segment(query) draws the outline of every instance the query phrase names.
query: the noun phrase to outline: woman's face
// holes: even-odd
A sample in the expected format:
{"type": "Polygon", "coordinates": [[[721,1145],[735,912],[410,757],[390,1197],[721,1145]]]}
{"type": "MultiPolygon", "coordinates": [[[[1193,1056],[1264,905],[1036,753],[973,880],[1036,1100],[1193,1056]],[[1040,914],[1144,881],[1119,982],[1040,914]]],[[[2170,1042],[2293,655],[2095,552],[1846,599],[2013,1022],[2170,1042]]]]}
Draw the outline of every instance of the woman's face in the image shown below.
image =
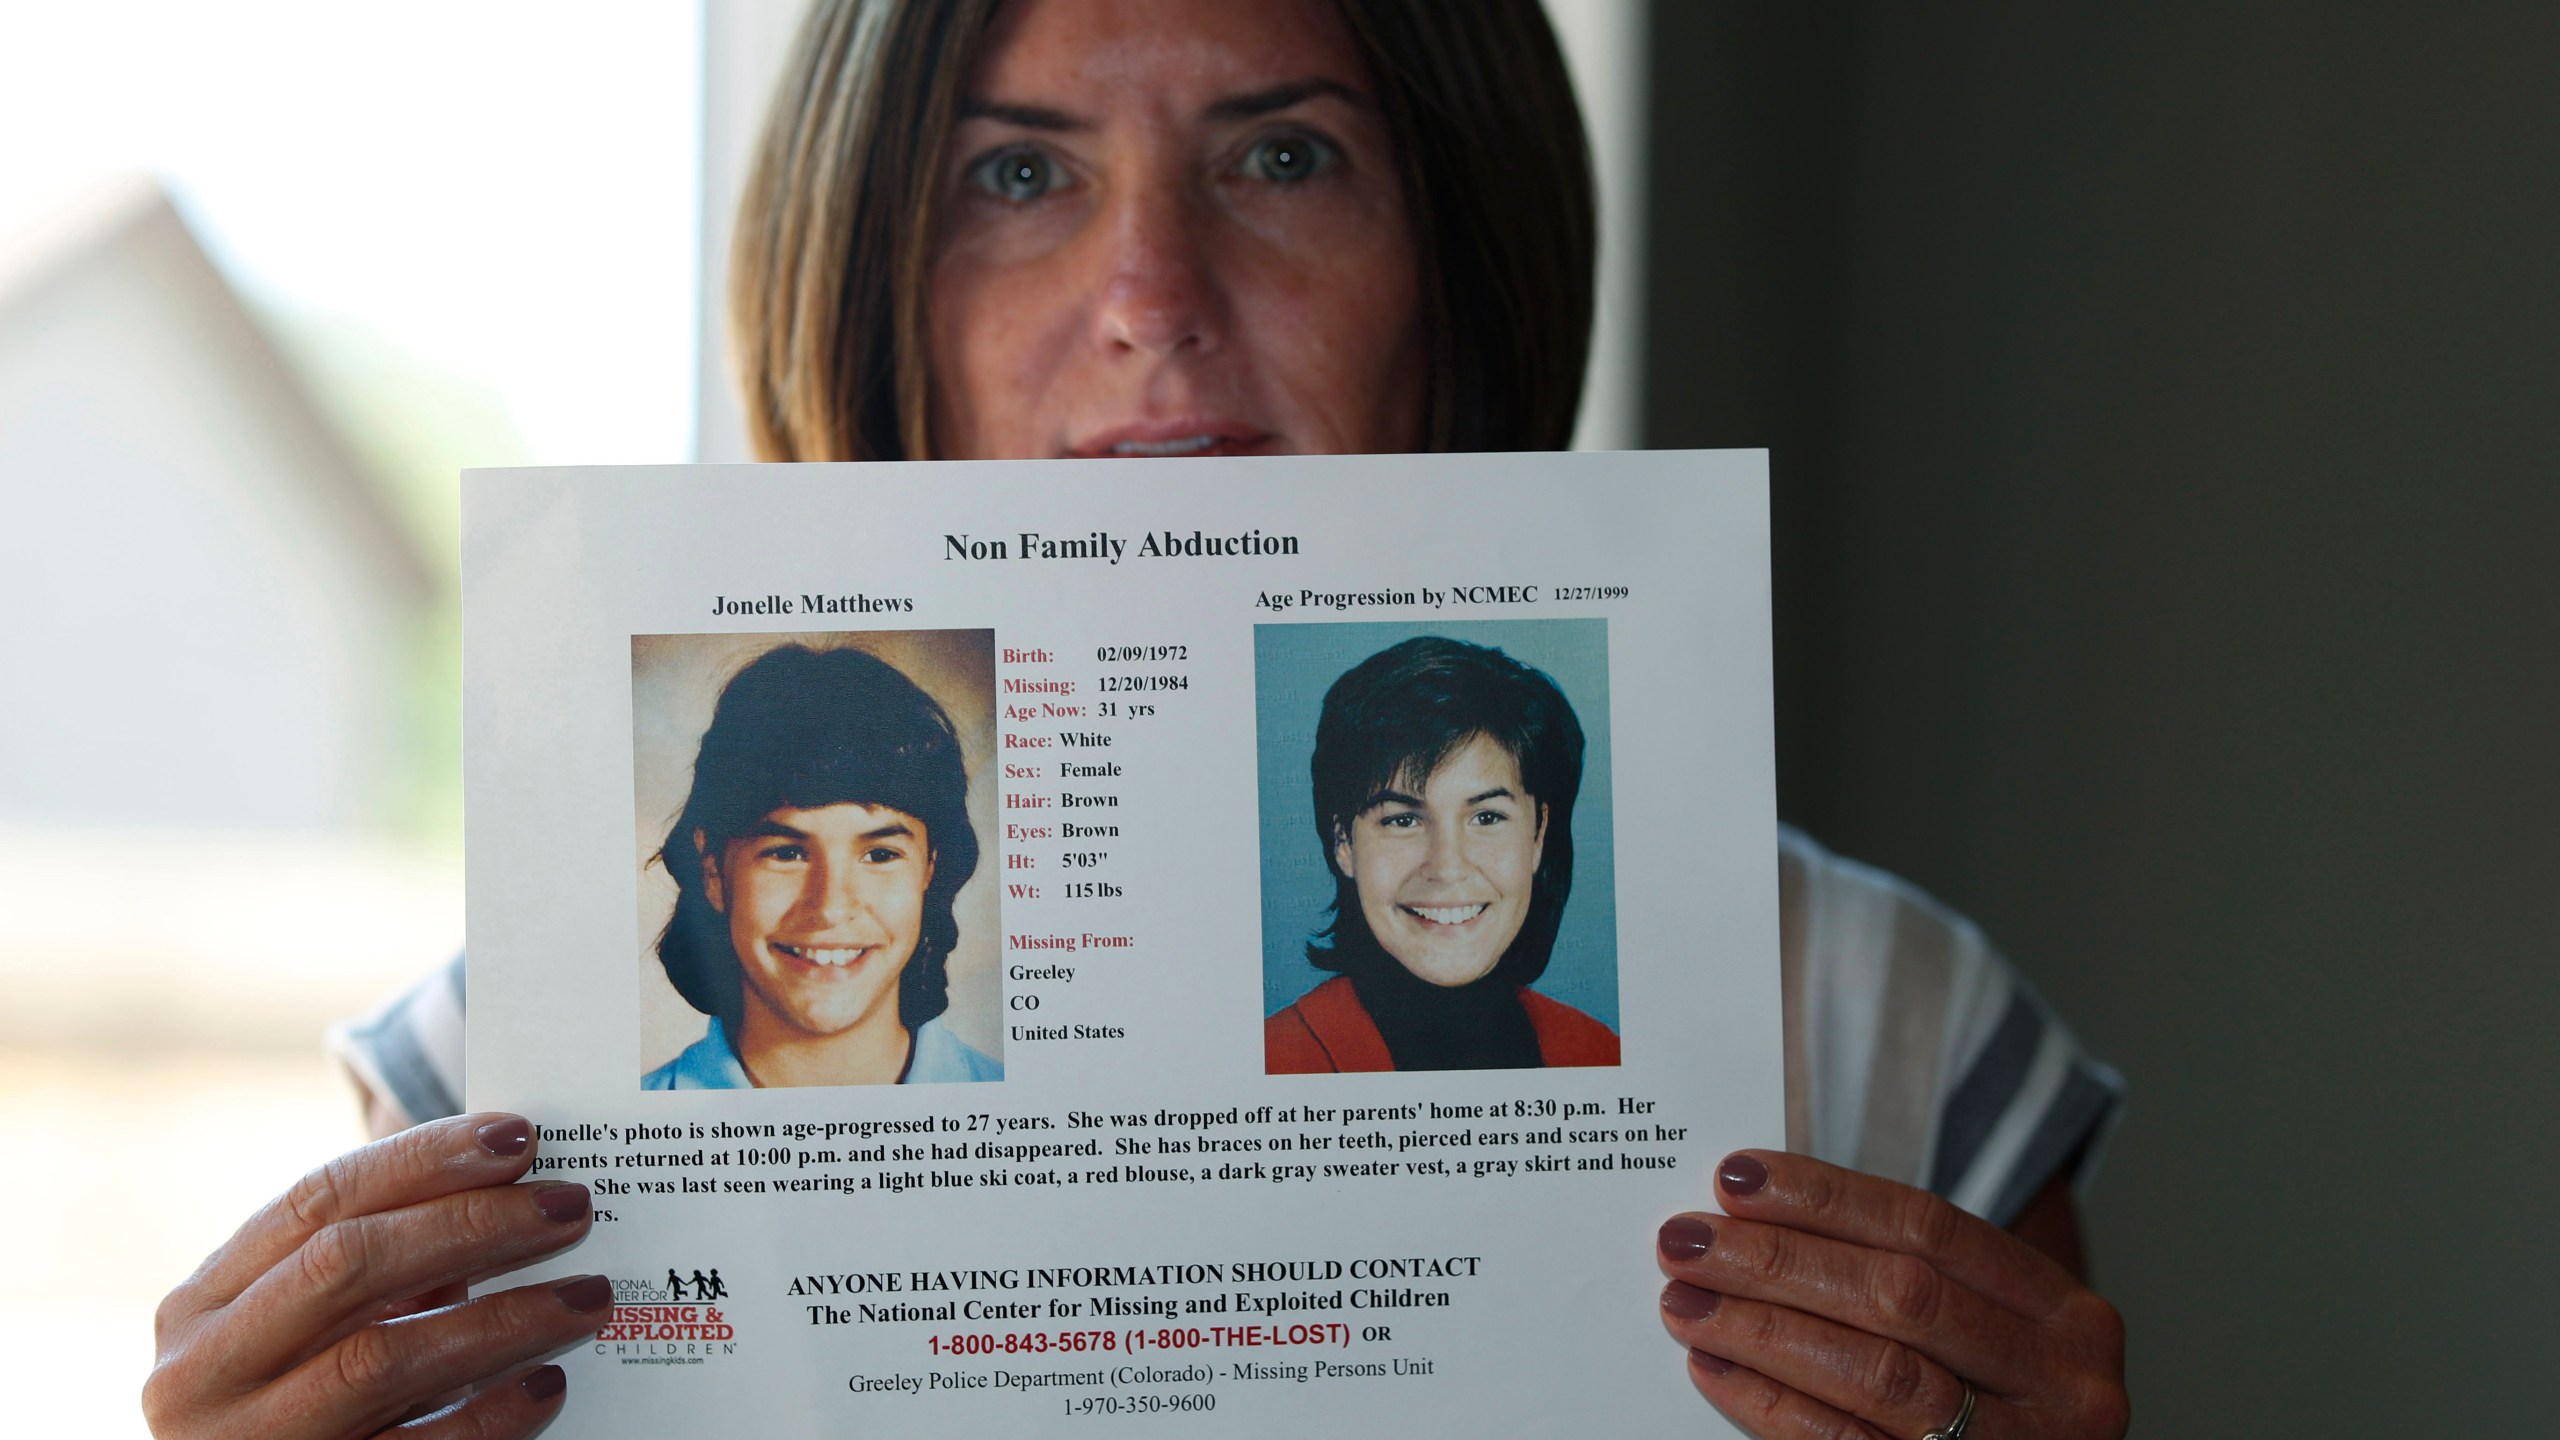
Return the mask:
{"type": "Polygon", "coordinates": [[[1416,259],[1388,133],[1347,35],[1325,0],[1009,0],[993,25],[953,136],[928,291],[935,453],[948,458],[1378,452],[1420,447],[1424,390],[1416,259]]]}
{"type": "Polygon", "coordinates": [[[1336,844],[1335,864],[1354,881],[1369,929],[1386,951],[1419,979],[1445,988],[1468,984],[1493,970],[1523,925],[1542,848],[1546,808],[1527,796],[1515,757],[1488,737],[1477,735],[1445,759],[1423,782],[1417,795],[1391,789],[1356,819],[1336,844]]]}
{"type": "Polygon", "coordinates": [[[894,1018],[899,975],[916,951],[933,864],[924,822],[899,810],[846,803],[807,809],[774,809],[750,833],[727,842],[717,857],[705,856],[706,897],[726,919],[751,1006],[808,1035],[835,1035],[880,1014],[884,1005],[894,1018]]]}

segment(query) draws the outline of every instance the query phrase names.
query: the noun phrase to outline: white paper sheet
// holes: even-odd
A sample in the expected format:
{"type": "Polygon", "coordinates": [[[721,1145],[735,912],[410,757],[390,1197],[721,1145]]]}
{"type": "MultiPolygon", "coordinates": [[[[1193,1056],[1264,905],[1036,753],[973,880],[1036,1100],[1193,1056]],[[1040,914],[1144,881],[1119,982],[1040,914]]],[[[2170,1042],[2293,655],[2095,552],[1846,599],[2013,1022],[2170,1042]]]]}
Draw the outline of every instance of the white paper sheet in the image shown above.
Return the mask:
{"type": "MultiPolygon", "coordinates": [[[[1655,1314],[1654,1229],[1675,1210],[1712,1207],[1712,1167],[1732,1147],[1782,1143],[1764,455],[1754,452],[475,471],[464,493],[470,1104],[536,1118],[543,1177],[587,1183],[599,1221],[587,1241],[518,1280],[599,1270],[617,1280],[616,1325],[567,1356],[572,1402],[555,1435],[1067,1435],[1123,1419],[1211,1435],[1718,1434],[1655,1314]],[[1392,975],[1508,964],[1543,896],[1565,896],[1530,1012],[1537,1054],[1615,1065],[1267,1074],[1281,1052],[1356,1063],[1384,1030],[1360,1034],[1359,994],[1308,963],[1341,874],[1392,975]],[[1318,820],[1310,751],[1329,690],[1363,660],[1401,645],[1459,677],[1456,717],[1551,686],[1584,736],[1571,811],[1542,813],[1523,756],[1557,789],[1558,728],[1409,769],[1331,845],[1318,820]],[[845,742],[844,708],[909,682],[947,717],[967,780],[932,827],[914,819],[959,790],[845,742]],[[743,679],[720,742],[705,740],[723,685],[786,644],[876,656],[768,676],[824,701],[775,705],[743,679]],[[695,893],[680,960],[731,1014],[724,1047],[672,983],[660,948],[681,888],[658,854],[673,836],[695,893]],[[920,914],[950,914],[946,1010],[918,1022],[897,988],[936,952],[920,914]],[[645,1090],[642,1077],[895,1077],[912,1082],[645,1090]],[[956,895],[930,888],[964,824],[981,853],[956,895]],[[1571,889],[1533,867],[1569,832],[1571,889]],[[1466,756],[1505,783],[1452,791],[1466,756]]],[[[1400,660],[1343,681],[1335,758],[1395,753],[1417,694],[1400,660]]],[[[1430,1054],[1430,1009],[1385,1054],[1430,1054]]]]}

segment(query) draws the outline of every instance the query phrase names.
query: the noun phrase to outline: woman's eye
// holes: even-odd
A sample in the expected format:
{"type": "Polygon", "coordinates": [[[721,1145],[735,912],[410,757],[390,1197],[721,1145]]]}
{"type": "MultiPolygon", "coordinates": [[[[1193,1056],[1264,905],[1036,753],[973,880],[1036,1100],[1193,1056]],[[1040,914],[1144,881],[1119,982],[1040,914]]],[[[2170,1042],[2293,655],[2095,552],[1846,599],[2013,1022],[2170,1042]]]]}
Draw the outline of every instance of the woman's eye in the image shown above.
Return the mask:
{"type": "Polygon", "coordinates": [[[903,858],[902,852],[890,847],[875,847],[865,852],[864,858],[874,864],[887,864],[903,858]]]}
{"type": "Polygon", "coordinates": [[[797,844],[781,844],[767,848],[762,855],[764,859],[785,863],[796,863],[806,860],[806,850],[797,844]]]}
{"type": "Polygon", "coordinates": [[[1328,143],[1305,134],[1294,133],[1262,139],[1246,153],[1238,170],[1248,178],[1284,184],[1306,180],[1329,169],[1336,162],[1337,154],[1328,143]]]}
{"type": "Polygon", "coordinates": [[[1473,821],[1481,827],[1505,822],[1510,817],[1504,812],[1489,809],[1476,812],[1473,821]]]}
{"type": "Polygon", "coordinates": [[[969,173],[970,182],[990,194],[1012,203],[1026,203],[1040,199],[1064,187],[1065,179],[1055,161],[1038,149],[1012,148],[995,152],[974,163],[969,173]]]}
{"type": "Polygon", "coordinates": [[[1380,817],[1379,823],[1382,827],[1392,829],[1411,829],[1418,823],[1418,816],[1412,812],[1397,812],[1380,817]]]}

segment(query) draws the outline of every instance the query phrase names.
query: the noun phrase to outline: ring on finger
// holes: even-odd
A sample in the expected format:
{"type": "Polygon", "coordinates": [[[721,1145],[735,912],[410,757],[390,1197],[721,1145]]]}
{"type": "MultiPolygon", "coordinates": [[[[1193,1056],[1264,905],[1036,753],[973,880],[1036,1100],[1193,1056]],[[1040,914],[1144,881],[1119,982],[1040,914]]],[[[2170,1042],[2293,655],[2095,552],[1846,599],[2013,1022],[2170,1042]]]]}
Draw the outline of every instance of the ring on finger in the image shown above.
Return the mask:
{"type": "Polygon", "coordinates": [[[1974,1412],[1977,1396],[1973,1384],[1958,1377],[1963,1387],[1962,1399],[1957,1415],[1945,1425],[1924,1435],[1921,1440],[1963,1440],[1974,1412]]]}

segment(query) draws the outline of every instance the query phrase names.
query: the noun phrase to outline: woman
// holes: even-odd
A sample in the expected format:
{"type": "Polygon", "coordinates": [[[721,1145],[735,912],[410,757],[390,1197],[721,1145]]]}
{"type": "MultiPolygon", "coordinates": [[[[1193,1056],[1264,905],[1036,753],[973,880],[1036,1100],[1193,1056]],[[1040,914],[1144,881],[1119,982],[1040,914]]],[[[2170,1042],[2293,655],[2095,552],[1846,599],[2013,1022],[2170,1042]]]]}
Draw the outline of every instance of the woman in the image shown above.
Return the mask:
{"type": "MultiPolygon", "coordinates": [[[[759,451],[774,459],[1561,446],[1575,410],[1590,310],[1593,206],[1570,88],[1536,0],[820,0],[785,76],[742,214],[732,292],[733,340],[759,451]]],[[[1752,1434],[1920,1436],[1966,1412],[1982,1440],[2124,1433],[2121,1322],[2076,1276],[2078,1232],[2066,1181],[2111,1108],[2114,1086],[1972,930],[1898,886],[1781,836],[1792,1152],[1729,1156],[1716,1183],[1726,1213],[1673,1216],[1657,1236],[1663,1315],[1705,1397],[1752,1434]]],[[[424,1314],[458,1283],[567,1246],[588,1223],[576,1188],[507,1186],[531,1163],[520,1119],[479,1115],[427,1124],[336,1162],[260,1213],[165,1303],[146,1409],[161,1436],[369,1434],[466,1383],[486,1386],[429,1434],[528,1435],[563,1403],[558,1368],[523,1366],[601,1325],[599,1281],[517,1289],[424,1314]]]]}
{"type": "Polygon", "coordinates": [[[1420,635],[1371,656],[1338,678],[1323,697],[1310,766],[1316,831],[1336,881],[1333,922],[1306,951],[1310,964],[1337,975],[1268,1019],[1265,1033],[1268,1074],[1617,1065],[1618,1037],[1597,1019],[1528,988],[1545,972],[1573,885],[1572,819],[1583,771],[1584,735],[1567,699],[1550,678],[1492,648],[1420,635]]]}
{"type": "Polygon", "coordinates": [[[675,990],[710,1019],[704,1037],[642,1079],[649,1090],[1001,1080],[1002,1065],[961,1042],[939,1018],[948,1006],[946,960],[959,939],[953,900],[977,867],[979,847],[966,810],[967,781],[957,733],[941,706],[892,665],[860,650],[785,645],[760,655],[727,683],[699,748],[690,793],[658,856],[679,892],[657,954],[675,990]]]}

